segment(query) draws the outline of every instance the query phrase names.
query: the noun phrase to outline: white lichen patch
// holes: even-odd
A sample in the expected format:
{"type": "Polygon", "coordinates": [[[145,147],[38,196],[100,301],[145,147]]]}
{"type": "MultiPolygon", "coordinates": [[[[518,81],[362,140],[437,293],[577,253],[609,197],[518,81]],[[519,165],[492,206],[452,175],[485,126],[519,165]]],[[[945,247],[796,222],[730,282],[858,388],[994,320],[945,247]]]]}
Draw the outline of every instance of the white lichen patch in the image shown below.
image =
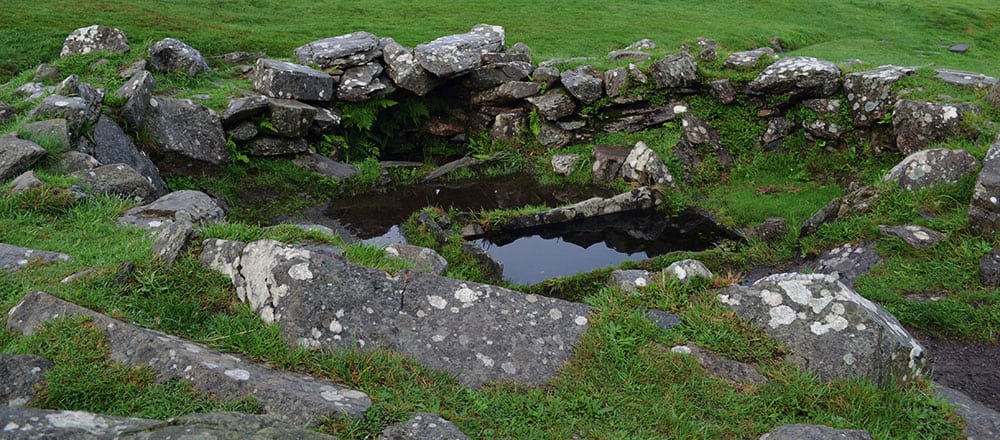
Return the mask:
{"type": "Polygon", "coordinates": [[[57,413],[46,415],[45,418],[49,425],[56,428],[65,429],[73,429],[82,430],[90,433],[96,435],[106,434],[106,430],[110,425],[109,421],[102,416],[80,411],[62,411],[57,413]]]}
{"type": "Polygon", "coordinates": [[[692,352],[691,348],[687,346],[675,346],[671,348],[671,352],[681,354],[691,354],[692,352]]]}
{"type": "Polygon", "coordinates": [[[335,320],[331,320],[331,321],[328,327],[331,332],[337,334],[341,333],[343,331],[343,327],[341,323],[339,321],[335,320]]]}
{"type": "Polygon", "coordinates": [[[782,325],[786,325],[790,324],[796,320],[796,312],[791,308],[786,305],[780,305],[769,310],[770,319],[768,325],[772,328],[776,328],[782,325]]]}
{"type": "Polygon", "coordinates": [[[765,304],[769,306],[774,307],[781,305],[783,302],[783,296],[779,293],[770,291],[765,289],[761,291],[761,297],[765,304]]]}
{"type": "Polygon", "coordinates": [[[729,305],[736,306],[740,305],[740,302],[738,298],[732,297],[730,295],[720,294],[717,297],[721,303],[729,305]]]}
{"type": "Polygon", "coordinates": [[[585,317],[581,316],[577,316],[574,320],[575,324],[580,326],[587,325],[589,320],[585,317]]]}
{"type": "Polygon", "coordinates": [[[454,293],[454,298],[465,305],[469,304],[474,302],[482,296],[482,293],[477,291],[470,288],[466,285],[462,284],[460,288],[454,293]]]}
{"type": "Polygon", "coordinates": [[[484,365],[485,366],[489,368],[492,368],[494,364],[494,360],[490,357],[482,353],[477,352],[476,354],[476,358],[481,361],[484,365]]]}
{"type": "Polygon", "coordinates": [[[512,375],[517,373],[517,369],[515,364],[511,362],[505,362],[501,364],[501,369],[506,373],[512,375]]]}
{"type": "Polygon", "coordinates": [[[848,365],[852,365],[856,362],[856,358],[854,357],[852,353],[848,353],[843,356],[844,363],[848,365]]]}
{"type": "Polygon", "coordinates": [[[250,379],[250,374],[247,370],[241,369],[231,369],[224,372],[225,375],[236,380],[245,381],[250,379]]]}
{"type": "Polygon", "coordinates": [[[549,310],[548,314],[549,318],[553,320],[557,320],[561,318],[562,316],[562,312],[555,308],[553,308],[549,310]]]}
{"type": "Polygon", "coordinates": [[[437,295],[431,295],[427,297],[428,303],[433,307],[437,309],[442,310],[446,308],[447,304],[447,300],[437,295]]]}
{"type": "Polygon", "coordinates": [[[312,279],[313,275],[310,270],[308,262],[302,262],[294,265],[290,267],[288,271],[288,275],[293,279],[301,281],[306,280],[312,279]]]}

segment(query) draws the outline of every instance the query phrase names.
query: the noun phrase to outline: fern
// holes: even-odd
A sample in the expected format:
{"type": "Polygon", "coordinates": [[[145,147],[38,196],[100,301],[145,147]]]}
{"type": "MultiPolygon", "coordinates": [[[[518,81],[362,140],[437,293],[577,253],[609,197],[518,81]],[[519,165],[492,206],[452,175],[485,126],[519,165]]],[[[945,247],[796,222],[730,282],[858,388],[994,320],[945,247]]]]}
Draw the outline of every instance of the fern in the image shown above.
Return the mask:
{"type": "Polygon", "coordinates": [[[381,110],[395,106],[399,102],[385,98],[379,98],[357,103],[343,103],[341,109],[343,113],[343,123],[345,127],[357,129],[363,131],[368,131],[375,125],[381,110]]]}

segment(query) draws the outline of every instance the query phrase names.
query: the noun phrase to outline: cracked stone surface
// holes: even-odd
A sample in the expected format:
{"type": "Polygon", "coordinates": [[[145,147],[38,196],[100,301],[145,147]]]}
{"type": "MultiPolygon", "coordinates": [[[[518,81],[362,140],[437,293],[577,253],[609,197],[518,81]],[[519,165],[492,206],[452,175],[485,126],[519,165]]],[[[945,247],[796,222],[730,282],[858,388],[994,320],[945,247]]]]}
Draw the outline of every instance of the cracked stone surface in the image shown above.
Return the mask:
{"type": "Polygon", "coordinates": [[[817,373],[824,380],[857,377],[866,377],[880,384],[908,381],[925,374],[926,357],[924,349],[901,325],[896,318],[879,306],[861,296],[831,275],[787,273],[768,276],[748,287],[734,286],[718,291],[719,301],[742,317],[751,321],[806,361],[806,368],[817,373]]]}
{"type": "Polygon", "coordinates": [[[979,162],[974,156],[964,149],[948,149],[940,148],[918,151],[908,156],[893,168],[884,176],[883,181],[897,183],[902,188],[909,190],[919,190],[937,185],[954,183],[975,173],[979,167],[979,162]]]}
{"type": "Polygon", "coordinates": [[[0,270],[7,272],[11,272],[22,269],[30,264],[48,264],[63,261],[69,261],[71,257],[65,254],[54,252],[25,248],[14,246],[8,244],[0,243],[0,270]]]}
{"type": "Polygon", "coordinates": [[[589,105],[604,96],[604,86],[603,77],[596,69],[591,66],[580,66],[573,70],[563,71],[560,76],[563,86],[575,97],[585,105],[589,105]]]}
{"type": "Polygon", "coordinates": [[[336,248],[325,245],[290,245],[271,240],[262,240],[247,244],[222,240],[206,240],[201,258],[203,263],[229,276],[233,281],[240,299],[250,305],[266,323],[277,323],[287,343],[303,347],[364,348],[382,347],[403,353],[425,366],[455,374],[461,383],[474,387],[496,381],[509,381],[527,384],[539,384],[551,379],[572,354],[574,344],[588,327],[588,306],[478,283],[459,281],[416,271],[401,271],[393,277],[382,271],[357,266],[340,256],[336,248]]]}
{"type": "Polygon", "coordinates": [[[832,95],[839,87],[841,70],[833,63],[811,57],[789,57],[777,61],[766,68],[753,81],[748,84],[748,88],[752,93],[773,95],[788,93],[795,96],[812,97],[824,97],[832,95]]]}
{"type": "Polygon", "coordinates": [[[385,79],[382,73],[384,69],[380,63],[370,63],[349,68],[343,74],[336,92],[337,98],[344,101],[359,102],[370,99],[378,94],[378,93],[389,89],[390,85],[385,79]]]}
{"type": "Polygon", "coordinates": [[[386,72],[395,84],[401,88],[412,92],[419,96],[424,96],[440,84],[440,80],[420,65],[414,57],[413,50],[401,45],[391,38],[383,38],[382,56],[386,72]]]}
{"type": "Polygon", "coordinates": [[[335,82],[333,77],[323,72],[302,65],[281,61],[261,58],[256,63],[254,79],[254,90],[269,97],[313,101],[329,101],[333,98],[335,82]]]}
{"type": "Polygon", "coordinates": [[[833,276],[850,288],[854,282],[858,277],[868,273],[876,265],[883,261],[876,251],[875,242],[863,241],[858,243],[848,243],[823,252],[812,261],[803,265],[806,270],[833,276]]]}
{"type": "Polygon", "coordinates": [[[29,336],[42,323],[59,317],[82,315],[91,317],[95,325],[105,330],[111,359],[129,365],[144,366],[153,370],[161,381],[177,378],[189,381],[201,391],[210,393],[222,399],[239,399],[251,396],[257,399],[269,414],[278,415],[298,424],[306,424],[331,415],[361,417],[372,403],[367,395],[335,383],[299,374],[276,370],[266,365],[216,351],[204,345],[156,331],[142,328],[114,319],[41,292],[30,292],[8,312],[7,328],[29,336]]]}
{"type": "Polygon", "coordinates": [[[443,78],[458,76],[482,65],[483,54],[500,52],[505,42],[505,31],[503,27],[484,24],[477,24],[468,33],[445,36],[426,43],[419,44],[414,49],[414,57],[423,68],[437,76],[443,78]]]}
{"type": "Polygon", "coordinates": [[[576,111],[577,103],[565,89],[558,88],[548,90],[544,95],[528,97],[526,100],[535,106],[540,116],[549,121],[554,121],[571,115],[576,111]]]}
{"type": "Polygon", "coordinates": [[[675,188],[677,185],[674,178],[661,158],[643,142],[639,141],[629,153],[624,162],[621,169],[622,177],[627,181],[635,182],[641,185],[657,185],[669,188],[675,188]]]}

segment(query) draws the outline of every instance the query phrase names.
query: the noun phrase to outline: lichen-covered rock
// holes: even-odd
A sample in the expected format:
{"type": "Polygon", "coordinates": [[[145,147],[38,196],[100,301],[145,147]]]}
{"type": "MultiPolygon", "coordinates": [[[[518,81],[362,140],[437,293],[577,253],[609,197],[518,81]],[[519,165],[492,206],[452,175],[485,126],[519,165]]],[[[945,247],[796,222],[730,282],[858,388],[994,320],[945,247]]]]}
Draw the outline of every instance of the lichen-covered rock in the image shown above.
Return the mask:
{"type": "Polygon", "coordinates": [[[376,62],[348,68],[342,76],[336,92],[337,99],[353,102],[360,102],[368,100],[374,97],[379,93],[389,89],[389,84],[382,78],[383,66],[376,62]]]}
{"type": "MultiPolygon", "coordinates": [[[[529,126],[529,115],[524,111],[501,112],[495,116],[493,124],[490,130],[490,137],[494,139],[512,141],[517,140],[525,134],[529,126]]],[[[531,83],[537,85],[538,83],[531,83]]]]}
{"type": "Polygon", "coordinates": [[[807,139],[814,140],[839,140],[846,132],[845,128],[835,123],[820,119],[809,122],[803,122],[803,127],[806,131],[807,139]]]}
{"type": "Polygon", "coordinates": [[[561,81],[564,87],[575,97],[585,105],[591,104],[604,96],[604,83],[601,74],[591,66],[580,66],[573,70],[563,71],[560,76],[561,81]]]}
{"type": "Polygon", "coordinates": [[[298,154],[307,152],[309,149],[308,142],[303,138],[294,138],[271,136],[259,136],[246,143],[247,154],[253,156],[277,156],[298,154]]]}
{"type": "Polygon", "coordinates": [[[27,170],[40,159],[45,156],[46,150],[33,142],[16,138],[15,136],[0,136],[0,183],[3,183],[27,170]]]}
{"type": "Polygon", "coordinates": [[[482,65],[482,58],[484,54],[498,52],[502,49],[505,39],[505,32],[502,27],[483,24],[478,24],[467,33],[442,37],[427,43],[418,44],[414,49],[414,57],[421,66],[438,77],[446,78],[460,75],[482,65]]]}
{"type": "Polygon", "coordinates": [[[94,142],[94,158],[104,165],[117,164],[125,164],[143,176],[153,189],[151,197],[156,198],[163,196],[169,191],[156,165],[142,152],[137,148],[131,138],[110,118],[102,116],[98,121],[91,134],[94,142]]]}
{"type": "Polygon", "coordinates": [[[229,152],[219,116],[213,110],[190,100],[181,100],[154,96],[143,120],[143,127],[149,134],[151,139],[157,146],[158,153],[184,163],[192,160],[217,165],[229,162],[229,152]]]}
{"type": "Polygon", "coordinates": [[[407,244],[395,243],[385,247],[386,254],[395,257],[401,258],[412,263],[415,269],[424,272],[436,275],[442,275],[448,266],[448,262],[442,256],[432,249],[407,244]]]}
{"type": "Polygon", "coordinates": [[[0,271],[9,272],[17,271],[26,267],[30,264],[48,264],[69,261],[71,257],[65,254],[54,252],[19,247],[6,244],[0,242],[0,271]]]}
{"type": "Polygon", "coordinates": [[[220,116],[221,121],[225,127],[230,127],[254,117],[265,114],[271,105],[271,100],[264,96],[258,95],[254,95],[230,100],[227,107],[220,116]]]}
{"type": "Polygon", "coordinates": [[[96,168],[102,164],[92,156],[78,151],[69,151],[59,155],[56,160],[54,169],[65,174],[68,174],[76,172],[96,168]]]}
{"type": "Polygon", "coordinates": [[[727,58],[723,65],[725,68],[749,68],[754,66],[758,61],[766,56],[771,60],[777,60],[779,57],[771,47],[763,47],[747,51],[734,52],[727,58]]]}
{"type": "Polygon", "coordinates": [[[650,66],[650,72],[656,83],[657,88],[680,88],[693,86],[698,83],[697,63],[692,55],[686,52],[681,52],[662,59],[650,66]]]}
{"type": "Polygon", "coordinates": [[[53,90],[53,95],[59,95],[69,97],[77,97],[82,98],[86,105],[86,110],[85,117],[87,121],[96,121],[101,114],[104,97],[104,90],[96,88],[89,84],[80,82],[79,78],[76,74],[72,74],[65,79],[53,90]]]}
{"type": "Polygon", "coordinates": [[[947,235],[941,232],[920,226],[916,225],[909,225],[893,226],[879,225],[878,229],[881,235],[886,236],[894,236],[900,238],[909,245],[918,248],[929,248],[946,239],[947,235]]]}
{"type": "Polygon", "coordinates": [[[702,166],[708,157],[712,157],[716,164],[725,167],[732,165],[732,158],[727,147],[723,144],[717,131],[706,122],[694,115],[685,113],[682,117],[682,126],[685,132],[673,151],[674,155],[684,167],[689,176],[702,166]]]}
{"type": "Polygon", "coordinates": [[[558,175],[567,176],[575,171],[582,157],[578,154],[558,154],[551,157],[551,165],[554,173],[558,175]]]}
{"type": "Polygon", "coordinates": [[[644,270],[615,270],[610,275],[606,283],[607,286],[619,289],[626,292],[633,292],[639,289],[644,288],[652,284],[653,280],[652,274],[648,271],[644,270]]]}
{"type": "Polygon", "coordinates": [[[72,55],[85,54],[96,52],[127,53],[131,50],[126,35],[121,30],[101,25],[92,25],[87,27],[76,29],[65,39],[60,55],[62,59],[72,55]]]}
{"type": "Polygon", "coordinates": [[[643,142],[639,141],[629,153],[624,162],[621,169],[622,177],[627,181],[637,182],[641,185],[657,185],[670,188],[676,187],[676,182],[663,161],[656,152],[651,149],[643,142]]]}
{"type": "Polygon", "coordinates": [[[159,230],[152,246],[154,258],[160,261],[166,266],[170,266],[177,260],[187,247],[195,234],[192,223],[185,219],[179,219],[159,230]]]}
{"type": "Polygon", "coordinates": [[[225,211],[208,195],[199,191],[187,190],[182,190],[169,193],[149,204],[133,208],[127,211],[118,219],[118,223],[150,229],[156,229],[178,218],[183,218],[200,225],[223,223],[225,216],[225,211]]]}
{"type": "Polygon", "coordinates": [[[708,350],[706,350],[694,345],[683,345],[671,347],[671,352],[680,354],[691,355],[697,360],[699,364],[713,376],[735,383],[760,384],[769,382],[769,379],[762,375],[751,365],[726,358],[708,350]]]}
{"type": "Polygon", "coordinates": [[[546,120],[553,121],[572,115],[576,111],[577,103],[565,89],[559,88],[549,90],[543,95],[529,97],[526,100],[535,106],[540,116],[546,120]]]}
{"type": "Polygon", "coordinates": [[[11,193],[17,194],[25,192],[38,187],[44,186],[44,184],[33,171],[30,170],[23,173],[12,180],[11,193]]]}
{"type": "Polygon", "coordinates": [[[313,101],[329,101],[333,98],[335,81],[333,77],[323,72],[301,65],[275,60],[261,58],[256,62],[254,80],[254,90],[269,97],[313,101]]]}
{"type": "Polygon", "coordinates": [[[742,317],[751,321],[808,362],[807,368],[816,373],[824,380],[863,377],[880,384],[908,381],[923,377],[926,359],[924,349],[900,324],[897,319],[879,306],[866,299],[829,275],[788,273],[769,276],[758,281],[749,287],[733,286],[718,293],[719,301],[742,317]]]}
{"type": "Polygon", "coordinates": [[[304,168],[324,176],[339,179],[346,179],[357,175],[360,171],[356,166],[346,163],[342,163],[321,155],[313,153],[308,153],[293,159],[293,163],[297,166],[304,168]]]}
{"type": "Polygon", "coordinates": [[[744,229],[744,235],[749,239],[759,240],[767,242],[772,242],[780,240],[786,235],[787,229],[786,219],[782,217],[768,217],[765,221],[758,225],[744,229]]]}
{"type": "Polygon", "coordinates": [[[557,67],[551,66],[541,66],[541,65],[535,68],[532,76],[532,80],[541,84],[544,84],[549,87],[559,81],[561,72],[557,67]]]}
{"type": "Polygon", "coordinates": [[[695,278],[702,278],[710,281],[714,275],[704,264],[697,260],[689,259],[679,261],[675,262],[668,266],[664,271],[664,275],[678,280],[682,282],[689,282],[695,278]]]}
{"type": "Polygon", "coordinates": [[[857,278],[868,273],[874,266],[882,262],[881,256],[877,253],[874,242],[863,241],[858,243],[847,243],[824,252],[817,256],[814,260],[803,265],[805,271],[829,275],[851,288],[857,278]]]}
{"type": "Polygon", "coordinates": [[[623,67],[619,67],[606,70],[603,75],[605,90],[607,96],[613,98],[618,97],[628,81],[628,71],[623,67]]]}
{"type": "Polygon", "coordinates": [[[775,95],[788,93],[794,96],[811,97],[824,97],[829,96],[836,92],[839,86],[840,70],[834,63],[810,57],[790,57],[779,60],[766,68],[752,81],[747,85],[750,93],[775,95]]]}
{"type": "Polygon", "coordinates": [[[47,359],[33,355],[0,354],[0,376],[4,380],[0,380],[0,406],[20,407],[31,401],[35,396],[35,386],[44,383],[46,373],[54,364],[47,359]]]}
{"type": "Polygon", "coordinates": [[[463,433],[451,422],[436,414],[422,412],[414,414],[409,420],[388,427],[379,435],[378,440],[469,440],[468,436],[463,433]]]}
{"type": "Polygon", "coordinates": [[[40,292],[30,292],[8,313],[7,328],[30,336],[42,323],[59,317],[79,315],[91,317],[97,328],[104,329],[111,359],[125,364],[146,367],[155,372],[159,380],[182,379],[190,382],[198,389],[222,399],[255,398],[268,413],[278,415],[292,422],[302,424],[314,423],[321,418],[331,416],[361,417],[372,403],[365,393],[344,387],[338,384],[304,375],[276,370],[266,365],[216,351],[202,344],[132,325],[40,292]]]}
{"type": "Polygon", "coordinates": [[[904,99],[897,102],[892,114],[893,134],[896,139],[896,146],[902,154],[909,155],[925,148],[934,142],[942,141],[956,135],[961,129],[961,122],[967,114],[972,113],[978,114],[981,110],[975,106],[967,104],[942,104],[931,102],[908,100],[904,99]]]}
{"type": "Polygon", "coordinates": [[[46,139],[52,147],[68,150],[72,148],[72,136],[67,120],[60,118],[56,118],[29,123],[22,126],[18,131],[19,136],[30,139],[46,139]]]}
{"type": "Polygon", "coordinates": [[[28,82],[14,90],[14,95],[23,97],[25,101],[34,101],[52,93],[54,86],[47,86],[41,83],[35,82],[28,82]]]}
{"type": "Polygon", "coordinates": [[[149,65],[152,69],[165,73],[180,72],[192,77],[211,70],[200,51],[181,41],[173,38],[166,38],[149,46],[148,50],[150,58],[149,65]]]}
{"type": "MultiPolygon", "coordinates": [[[[534,66],[529,63],[521,61],[509,61],[505,62],[498,62],[486,64],[472,70],[467,74],[463,83],[469,88],[473,90],[480,90],[492,88],[499,86],[505,83],[517,81],[525,81],[534,71],[534,66]]],[[[544,81],[539,81],[536,77],[531,79],[540,85],[544,81]]],[[[557,79],[559,74],[557,69],[556,71],[557,79]]]]}
{"type": "Polygon", "coordinates": [[[992,87],[986,98],[986,101],[995,106],[1000,108],[1000,82],[992,87]]]}
{"type": "Polygon", "coordinates": [[[356,32],[348,34],[314,41],[299,47],[295,49],[295,55],[299,62],[304,64],[313,63],[324,69],[333,68],[347,68],[369,63],[381,54],[379,39],[373,34],[366,32],[356,32]]]}
{"type": "Polygon", "coordinates": [[[968,214],[969,230],[975,234],[990,237],[1000,229],[1000,189],[1000,136],[998,136],[985,155],[974,189],[973,196],[969,206],[968,214]]]}
{"type": "Polygon", "coordinates": [[[778,427],[762,435],[758,440],[829,440],[833,439],[842,440],[871,440],[873,438],[869,432],[862,430],[852,430],[836,429],[831,427],[820,425],[792,424],[778,427]]]}
{"type": "Polygon", "coordinates": [[[417,62],[413,54],[413,50],[401,45],[391,38],[383,38],[382,55],[386,72],[391,80],[399,87],[412,92],[418,96],[423,96],[439,85],[441,81],[417,62]]]}
{"type": "Polygon", "coordinates": [[[662,197],[659,192],[649,187],[641,187],[607,198],[596,197],[577,203],[510,219],[507,223],[499,225],[500,230],[515,230],[569,222],[606,215],[654,208],[662,202],[662,197]]]}
{"type": "Polygon", "coordinates": [[[967,151],[963,149],[931,149],[918,151],[908,156],[893,168],[883,177],[883,181],[896,183],[902,188],[909,190],[919,190],[937,185],[954,183],[975,173],[979,166],[979,161],[967,151]]]}
{"type": "Polygon", "coordinates": [[[76,175],[79,179],[79,184],[92,194],[113,195],[144,202],[152,201],[156,192],[151,183],[142,175],[129,166],[121,163],[115,163],[80,172],[76,175]]]}
{"type": "Polygon", "coordinates": [[[736,90],[729,79],[720,79],[709,82],[709,93],[723,104],[732,104],[736,99],[736,90]]]}
{"type": "Polygon", "coordinates": [[[934,70],[937,72],[936,78],[948,84],[960,87],[974,88],[979,89],[987,89],[997,84],[998,82],[997,78],[991,77],[980,73],[963,71],[949,69],[939,68],[934,70]]]}
{"type": "Polygon", "coordinates": [[[146,113],[149,107],[155,85],[155,80],[150,72],[142,70],[132,76],[129,81],[115,92],[115,97],[127,99],[121,110],[122,119],[133,127],[138,127],[142,125],[142,120],[146,113]]]}
{"type": "Polygon", "coordinates": [[[609,182],[622,177],[622,167],[632,150],[631,149],[608,145],[595,145],[592,149],[593,160],[592,167],[592,174],[595,181],[609,182]]]}
{"type": "Polygon", "coordinates": [[[339,256],[335,248],[325,245],[289,245],[271,240],[262,240],[245,245],[219,240],[207,240],[201,257],[203,262],[231,277],[241,300],[247,302],[267,323],[276,322],[287,343],[308,347],[323,346],[338,348],[386,348],[406,354],[425,366],[456,374],[463,384],[476,387],[492,381],[511,381],[527,384],[539,384],[553,377],[559,367],[569,360],[574,344],[587,328],[589,307],[552,298],[526,294],[488,285],[454,280],[416,271],[407,271],[391,276],[382,271],[360,267],[339,256]]]}
{"type": "Polygon", "coordinates": [[[313,121],[318,111],[316,107],[295,100],[277,99],[268,99],[268,119],[271,123],[276,135],[284,137],[295,138],[301,138],[306,136],[313,121]]]}
{"type": "Polygon", "coordinates": [[[850,110],[854,125],[858,127],[866,127],[873,126],[884,118],[897,99],[891,90],[891,86],[900,79],[913,72],[913,69],[889,65],[885,65],[870,71],[845,74],[844,83],[844,92],[851,107],[850,110]]]}
{"type": "Polygon", "coordinates": [[[989,287],[996,287],[1000,286],[1000,249],[995,248],[981,257],[979,264],[980,275],[980,279],[983,285],[989,287]]]}
{"type": "Polygon", "coordinates": [[[28,117],[36,119],[51,119],[60,118],[66,120],[71,134],[74,138],[81,134],[81,129],[86,125],[96,122],[96,117],[87,101],[81,97],[67,97],[59,95],[51,95],[46,97],[33,109],[29,112],[28,117]]]}

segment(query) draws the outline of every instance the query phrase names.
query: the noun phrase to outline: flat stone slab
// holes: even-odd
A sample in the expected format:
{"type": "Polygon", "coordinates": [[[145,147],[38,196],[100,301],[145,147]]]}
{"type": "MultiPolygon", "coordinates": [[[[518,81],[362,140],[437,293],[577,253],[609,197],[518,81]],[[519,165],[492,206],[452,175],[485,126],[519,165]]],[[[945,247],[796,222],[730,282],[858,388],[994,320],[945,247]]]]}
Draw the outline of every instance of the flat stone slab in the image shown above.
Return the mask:
{"type": "Polygon", "coordinates": [[[452,423],[439,415],[431,413],[421,412],[413,415],[409,420],[390,426],[379,435],[378,440],[404,440],[408,439],[419,440],[468,440],[469,438],[452,423]]]}
{"type": "Polygon", "coordinates": [[[19,247],[6,244],[0,242],[0,270],[7,272],[13,272],[22,269],[32,263],[41,264],[47,264],[68,261],[72,258],[67,254],[19,247]]]}
{"type": "Polygon", "coordinates": [[[979,162],[974,156],[964,149],[940,149],[920,150],[910,155],[894,167],[884,176],[883,181],[896,183],[902,188],[909,190],[918,190],[937,185],[954,183],[977,172],[979,168],[979,162]]]}
{"type": "Polygon", "coordinates": [[[1000,438],[1000,413],[980,403],[973,400],[967,395],[957,390],[935,383],[935,396],[943,399],[955,407],[955,411],[966,423],[964,434],[970,439],[993,439],[1000,438]]]}
{"type": "Polygon", "coordinates": [[[791,424],[778,427],[762,435],[758,440],[829,440],[833,439],[842,440],[871,440],[873,438],[869,432],[862,430],[856,430],[836,429],[831,427],[820,425],[796,424],[791,424]]]}
{"type": "Polygon", "coordinates": [[[499,227],[503,230],[516,230],[570,222],[599,216],[653,208],[662,202],[660,194],[654,189],[649,187],[642,187],[607,198],[596,197],[574,204],[544,211],[513,219],[499,227]]]}
{"type": "Polygon", "coordinates": [[[190,190],[182,190],[169,193],[149,204],[133,208],[127,211],[118,220],[118,224],[136,226],[148,229],[157,229],[179,218],[187,219],[193,223],[204,225],[224,222],[225,212],[212,198],[203,192],[190,190]]]}
{"type": "Polygon", "coordinates": [[[998,79],[979,73],[954,70],[941,68],[943,69],[935,69],[937,73],[936,78],[946,83],[962,87],[966,87],[984,89],[988,88],[998,83],[998,79]]]}
{"type": "Polygon", "coordinates": [[[946,239],[947,235],[941,232],[920,226],[916,225],[904,225],[896,226],[878,225],[878,229],[881,235],[886,236],[894,236],[900,238],[909,245],[916,248],[929,248],[946,239]]]}
{"type": "Polygon", "coordinates": [[[745,383],[760,384],[769,382],[769,379],[758,372],[755,366],[723,357],[713,352],[694,345],[683,345],[671,347],[671,352],[690,355],[695,357],[700,365],[704,368],[713,376],[735,383],[745,383]]]}
{"type": "Polygon", "coordinates": [[[8,314],[7,328],[28,335],[32,334],[38,326],[47,321],[65,316],[82,315],[91,317],[97,327],[104,328],[113,360],[124,364],[147,367],[154,371],[160,380],[183,379],[191,382],[200,390],[223,399],[239,399],[251,396],[260,402],[266,412],[283,417],[296,424],[307,424],[328,416],[362,417],[372,402],[366,394],[335,383],[303,375],[276,370],[266,365],[219,352],[201,344],[119,321],[38,291],[29,293],[8,314]]]}
{"type": "Polygon", "coordinates": [[[560,367],[570,359],[576,342],[588,327],[589,306],[478,283],[460,281],[415,271],[399,271],[393,277],[382,271],[358,266],[339,256],[337,248],[326,245],[290,245],[271,240],[261,240],[247,244],[222,240],[206,240],[201,258],[203,263],[229,276],[235,284],[240,299],[250,305],[266,323],[277,323],[287,343],[305,347],[360,348],[381,347],[403,353],[425,366],[455,374],[463,385],[478,387],[488,382],[507,381],[533,385],[542,383],[554,377],[560,367]]]}

